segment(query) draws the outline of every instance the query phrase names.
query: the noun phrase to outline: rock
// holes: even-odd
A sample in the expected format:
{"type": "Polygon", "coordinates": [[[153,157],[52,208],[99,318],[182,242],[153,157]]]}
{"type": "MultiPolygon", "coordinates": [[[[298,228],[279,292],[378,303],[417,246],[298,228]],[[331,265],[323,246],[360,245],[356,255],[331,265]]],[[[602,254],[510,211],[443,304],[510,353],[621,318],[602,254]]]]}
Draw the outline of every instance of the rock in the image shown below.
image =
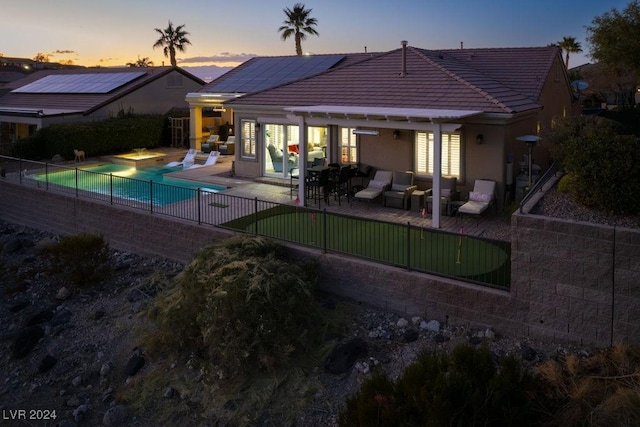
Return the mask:
{"type": "Polygon", "coordinates": [[[74,377],[72,381],[72,385],[75,387],[77,387],[82,384],[82,377],[83,376],[79,375],[75,377],[74,377]]]}
{"type": "Polygon", "coordinates": [[[65,300],[70,297],[70,292],[68,288],[64,287],[63,287],[59,289],[56,295],[56,299],[61,300],[65,300]]]}
{"type": "Polygon", "coordinates": [[[41,360],[41,361],[38,368],[38,373],[45,373],[49,371],[49,370],[53,368],[57,362],[57,358],[48,354],[41,360]]]}
{"type": "Polygon", "coordinates": [[[119,426],[124,425],[126,419],[128,415],[128,409],[123,405],[117,405],[107,410],[103,417],[103,426],[119,426]]]}
{"type": "Polygon", "coordinates": [[[169,399],[174,395],[175,391],[172,387],[167,387],[164,392],[163,395],[165,399],[169,399]]]}
{"type": "Polygon", "coordinates": [[[367,374],[370,370],[370,367],[368,363],[366,362],[359,362],[355,364],[355,369],[359,372],[363,374],[367,374]]]}
{"type": "Polygon", "coordinates": [[[401,318],[396,322],[396,326],[399,328],[405,328],[407,327],[409,323],[408,320],[404,319],[405,318],[401,318]]]}
{"type": "Polygon", "coordinates": [[[99,320],[105,315],[105,311],[103,310],[97,310],[91,315],[91,319],[94,320],[99,320]]]}
{"type": "Polygon", "coordinates": [[[106,376],[110,373],[111,369],[111,365],[108,363],[104,363],[101,367],[100,371],[100,375],[104,377],[105,376],[106,376]]]}
{"type": "Polygon", "coordinates": [[[411,321],[413,325],[418,326],[422,322],[422,318],[421,317],[415,316],[416,317],[412,317],[411,321]]]}
{"type": "Polygon", "coordinates": [[[495,339],[495,332],[491,329],[486,329],[484,333],[484,336],[487,338],[492,340],[495,339]]]}
{"type": "Polygon", "coordinates": [[[420,324],[420,329],[422,329],[437,333],[440,331],[440,324],[441,323],[436,320],[432,320],[428,322],[422,321],[420,324]]]}
{"type": "Polygon", "coordinates": [[[133,355],[128,361],[125,368],[125,373],[129,376],[133,376],[137,374],[139,370],[143,367],[145,363],[145,359],[141,356],[137,355],[133,355]]]}
{"type": "Polygon", "coordinates": [[[60,154],[56,154],[52,157],[51,161],[56,163],[63,162],[64,160],[64,159],[60,154]]]}
{"type": "Polygon", "coordinates": [[[14,342],[13,351],[13,357],[17,359],[24,357],[30,353],[37,343],[44,335],[44,330],[39,326],[36,325],[23,328],[18,334],[14,342]]]}
{"type": "Polygon", "coordinates": [[[76,422],[81,422],[85,419],[86,413],[88,410],[88,405],[84,404],[79,406],[73,411],[73,415],[76,422]]]}
{"type": "Polygon", "coordinates": [[[80,400],[78,396],[74,395],[67,400],[66,405],[70,407],[74,407],[79,405],[80,404],[80,400]]]}
{"type": "Polygon", "coordinates": [[[354,364],[358,357],[362,354],[366,353],[366,345],[361,339],[356,338],[343,343],[337,344],[325,361],[325,369],[332,374],[341,374],[347,372],[354,364]]]}
{"type": "Polygon", "coordinates": [[[419,338],[419,332],[414,329],[407,329],[403,334],[403,341],[407,343],[415,341],[419,338]]]}

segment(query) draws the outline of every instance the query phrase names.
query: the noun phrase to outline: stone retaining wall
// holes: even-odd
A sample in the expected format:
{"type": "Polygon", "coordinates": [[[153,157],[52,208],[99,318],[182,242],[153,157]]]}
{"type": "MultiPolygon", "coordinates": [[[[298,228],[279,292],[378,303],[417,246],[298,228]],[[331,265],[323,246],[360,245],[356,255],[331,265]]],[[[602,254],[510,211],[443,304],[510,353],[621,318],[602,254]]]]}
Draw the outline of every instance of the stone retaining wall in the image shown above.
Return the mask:
{"type": "MultiPolygon", "coordinates": [[[[478,328],[493,328],[499,333],[520,336],[549,337],[563,341],[589,343],[605,346],[610,344],[613,318],[613,342],[625,341],[640,342],[640,287],[640,233],[636,230],[621,230],[527,215],[514,214],[512,221],[512,292],[503,291],[337,255],[327,254],[305,248],[291,247],[299,257],[318,261],[320,265],[320,289],[357,301],[381,307],[409,316],[418,315],[431,319],[478,328]]],[[[77,198],[6,182],[0,183],[1,219],[8,222],[62,234],[75,234],[80,232],[103,233],[114,248],[186,262],[204,245],[234,235],[226,230],[135,210],[77,198]]]]}

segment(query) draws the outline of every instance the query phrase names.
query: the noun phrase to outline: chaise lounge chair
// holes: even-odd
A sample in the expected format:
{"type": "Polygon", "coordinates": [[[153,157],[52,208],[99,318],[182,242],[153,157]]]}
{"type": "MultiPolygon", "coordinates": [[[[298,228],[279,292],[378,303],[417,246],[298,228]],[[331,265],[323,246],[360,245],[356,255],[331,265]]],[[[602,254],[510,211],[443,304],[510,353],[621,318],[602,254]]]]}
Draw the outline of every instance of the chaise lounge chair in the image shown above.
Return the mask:
{"type": "Polygon", "coordinates": [[[197,152],[195,148],[190,148],[185,156],[182,161],[178,161],[170,162],[165,165],[167,167],[175,167],[180,166],[185,164],[192,165],[194,164],[195,159],[197,152]]]}
{"type": "Polygon", "coordinates": [[[458,214],[480,215],[486,211],[491,206],[495,204],[495,194],[496,182],[488,180],[476,180],[473,189],[469,194],[468,201],[458,208],[458,214]]]}
{"type": "Polygon", "coordinates": [[[388,190],[391,186],[392,180],[392,171],[377,171],[374,176],[372,180],[370,180],[366,188],[362,190],[355,193],[354,198],[360,200],[365,200],[370,201],[382,195],[384,191],[388,190]]]}
{"type": "Polygon", "coordinates": [[[185,163],[185,167],[184,168],[185,170],[198,168],[215,165],[220,155],[220,151],[211,151],[204,164],[193,164],[189,166],[185,163]]]}

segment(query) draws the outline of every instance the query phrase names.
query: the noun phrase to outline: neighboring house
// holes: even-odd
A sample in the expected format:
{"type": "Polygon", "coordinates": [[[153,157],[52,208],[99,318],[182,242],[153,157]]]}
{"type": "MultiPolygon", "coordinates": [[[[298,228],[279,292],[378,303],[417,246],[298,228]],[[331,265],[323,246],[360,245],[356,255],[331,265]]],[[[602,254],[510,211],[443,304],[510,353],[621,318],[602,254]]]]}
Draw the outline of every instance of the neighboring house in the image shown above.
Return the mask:
{"type": "Polygon", "coordinates": [[[164,114],[176,108],[185,110],[189,107],[185,100],[186,94],[202,87],[205,83],[201,79],[177,67],[147,67],[141,68],[124,67],[120,68],[84,68],[37,71],[21,79],[8,83],[5,88],[11,90],[0,98],[0,142],[12,142],[32,135],[37,129],[56,123],[82,122],[96,120],[101,120],[124,113],[147,114],[164,114]]]}
{"type": "MultiPolygon", "coordinates": [[[[507,189],[513,195],[515,177],[521,172],[517,166],[528,151],[526,144],[516,138],[525,135],[533,135],[552,126],[552,118],[572,114],[574,100],[569,79],[558,47],[428,50],[407,46],[405,41],[400,49],[377,54],[300,79],[226,100],[222,104],[233,111],[237,145],[235,164],[235,174],[248,177],[269,176],[287,178],[290,158],[309,159],[309,153],[322,149],[328,162],[372,165],[375,169],[413,171],[421,188],[432,188],[439,195],[440,175],[456,176],[463,196],[472,188],[476,179],[489,179],[497,182],[498,204],[502,206],[507,189]],[[281,156],[282,167],[275,167],[269,149],[271,144],[288,155],[281,156]]],[[[533,149],[534,162],[544,169],[549,165],[549,155],[542,143],[533,149]]],[[[303,177],[307,162],[298,160],[303,177]]],[[[439,198],[434,198],[434,211],[438,212],[439,198]]],[[[300,182],[300,200],[304,192],[304,183],[300,182]]],[[[434,218],[434,226],[439,228],[439,218],[434,218]]]]}

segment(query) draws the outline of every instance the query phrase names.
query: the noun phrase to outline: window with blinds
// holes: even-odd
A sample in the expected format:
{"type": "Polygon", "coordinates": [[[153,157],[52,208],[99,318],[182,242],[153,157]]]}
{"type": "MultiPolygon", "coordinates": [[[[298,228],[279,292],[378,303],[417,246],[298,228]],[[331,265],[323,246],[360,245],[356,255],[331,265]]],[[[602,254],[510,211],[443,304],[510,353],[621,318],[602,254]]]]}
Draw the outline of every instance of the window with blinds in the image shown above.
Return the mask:
{"type": "Polygon", "coordinates": [[[353,134],[353,128],[341,128],[340,148],[341,164],[358,164],[357,149],[357,142],[356,135],[353,134]]]}
{"type": "MultiPolygon", "coordinates": [[[[461,165],[461,156],[460,135],[456,133],[442,133],[442,162],[441,175],[460,177],[461,165]]],[[[415,169],[416,175],[423,175],[432,176],[434,172],[433,164],[434,142],[434,134],[430,132],[415,132],[415,169]]]]}
{"type": "Polygon", "coordinates": [[[256,158],[256,132],[255,121],[251,120],[241,120],[241,125],[242,151],[241,156],[245,158],[256,158]]]}

